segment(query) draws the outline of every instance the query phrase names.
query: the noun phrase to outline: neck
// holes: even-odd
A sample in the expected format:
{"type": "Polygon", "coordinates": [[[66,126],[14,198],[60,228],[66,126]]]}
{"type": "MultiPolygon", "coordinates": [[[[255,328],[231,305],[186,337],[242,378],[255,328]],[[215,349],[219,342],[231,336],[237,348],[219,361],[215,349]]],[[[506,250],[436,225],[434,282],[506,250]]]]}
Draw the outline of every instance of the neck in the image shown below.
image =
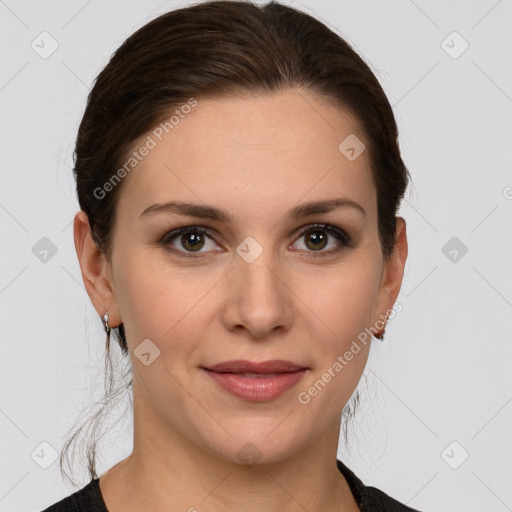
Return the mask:
{"type": "Polygon", "coordinates": [[[317,442],[302,450],[276,462],[263,464],[259,463],[251,466],[233,462],[205,450],[169,428],[161,417],[155,416],[148,417],[149,411],[145,410],[143,415],[135,413],[134,448],[132,454],[101,477],[100,488],[105,502],[110,512],[148,510],[156,511],[218,512],[228,510],[240,512],[284,512],[314,510],[318,512],[359,510],[345,479],[336,466],[336,454],[339,435],[339,422],[317,442]]]}

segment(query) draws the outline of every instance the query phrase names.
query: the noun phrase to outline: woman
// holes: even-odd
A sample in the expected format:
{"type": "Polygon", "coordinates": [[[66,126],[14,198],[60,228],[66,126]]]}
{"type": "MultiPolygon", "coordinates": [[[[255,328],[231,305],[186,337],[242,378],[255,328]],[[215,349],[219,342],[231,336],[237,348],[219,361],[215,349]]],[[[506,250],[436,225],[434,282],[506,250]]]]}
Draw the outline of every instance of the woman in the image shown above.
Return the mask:
{"type": "Polygon", "coordinates": [[[356,389],[368,358],[372,335],[381,340],[401,286],[407,252],[405,220],[396,215],[409,178],[397,145],[397,127],[387,98],[371,70],[344,40],[309,15],[274,2],[261,7],[245,2],[205,2],[167,13],[146,24],[123,43],[94,83],[79,130],[75,152],[75,172],[80,208],[74,223],[75,245],[86,289],[105,326],[108,352],[111,329],[133,368],[134,452],[98,478],[91,462],[91,483],[46,511],[287,511],[412,511],[377,488],[368,487],[336,457],[342,412],[356,389]]]}

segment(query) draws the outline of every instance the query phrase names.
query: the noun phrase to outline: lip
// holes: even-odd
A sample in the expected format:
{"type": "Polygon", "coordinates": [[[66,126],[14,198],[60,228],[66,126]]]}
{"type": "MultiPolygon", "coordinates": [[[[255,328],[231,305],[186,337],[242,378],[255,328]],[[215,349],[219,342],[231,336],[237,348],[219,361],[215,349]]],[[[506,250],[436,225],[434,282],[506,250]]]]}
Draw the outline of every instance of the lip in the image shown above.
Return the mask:
{"type": "Polygon", "coordinates": [[[245,360],[232,360],[216,364],[216,365],[205,367],[206,369],[220,373],[258,373],[262,374],[275,373],[292,372],[307,368],[303,366],[286,360],[271,360],[263,361],[258,363],[245,360]]]}
{"type": "Polygon", "coordinates": [[[203,371],[210,377],[223,389],[235,396],[249,401],[260,402],[268,401],[276,398],[292,388],[298,383],[309,368],[289,361],[281,360],[271,360],[258,363],[244,360],[233,360],[224,362],[208,367],[202,367],[203,371]]]}

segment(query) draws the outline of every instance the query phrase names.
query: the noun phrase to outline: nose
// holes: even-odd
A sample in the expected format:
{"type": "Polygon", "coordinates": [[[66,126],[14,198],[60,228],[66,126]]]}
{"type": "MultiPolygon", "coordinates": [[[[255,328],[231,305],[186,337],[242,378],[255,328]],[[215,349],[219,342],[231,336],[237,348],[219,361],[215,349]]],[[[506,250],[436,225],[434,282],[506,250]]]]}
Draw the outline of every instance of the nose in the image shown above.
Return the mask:
{"type": "Polygon", "coordinates": [[[276,333],[290,329],[292,318],[293,298],[284,268],[275,262],[271,251],[263,251],[252,263],[237,255],[234,262],[234,267],[228,275],[226,285],[226,300],[223,317],[226,328],[231,331],[240,330],[246,330],[253,338],[262,339],[276,333]]]}

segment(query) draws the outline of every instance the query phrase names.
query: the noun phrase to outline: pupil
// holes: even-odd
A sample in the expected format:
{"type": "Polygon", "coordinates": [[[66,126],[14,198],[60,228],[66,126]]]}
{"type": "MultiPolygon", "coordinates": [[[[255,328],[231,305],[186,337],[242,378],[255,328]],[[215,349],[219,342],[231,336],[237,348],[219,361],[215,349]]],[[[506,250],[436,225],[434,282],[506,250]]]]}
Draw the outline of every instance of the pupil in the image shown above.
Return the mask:
{"type": "MultiPolygon", "coordinates": [[[[320,243],[327,241],[326,240],[326,236],[321,233],[322,232],[315,231],[314,233],[313,231],[310,237],[310,241],[313,240],[313,243],[314,247],[312,248],[317,248],[319,247],[314,245],[320,243]]],[[[321,248],[325,247],[325,243],[320,247],[321,248]]]]}
{"type": "Polygon", "coordinates": [[[201,235],[197,235],[192,233],[188,233],[182,236],[182,242],[185,247],[190,246],[193,248],[197,246],[197,245],[201,243],[201,235]]]}

